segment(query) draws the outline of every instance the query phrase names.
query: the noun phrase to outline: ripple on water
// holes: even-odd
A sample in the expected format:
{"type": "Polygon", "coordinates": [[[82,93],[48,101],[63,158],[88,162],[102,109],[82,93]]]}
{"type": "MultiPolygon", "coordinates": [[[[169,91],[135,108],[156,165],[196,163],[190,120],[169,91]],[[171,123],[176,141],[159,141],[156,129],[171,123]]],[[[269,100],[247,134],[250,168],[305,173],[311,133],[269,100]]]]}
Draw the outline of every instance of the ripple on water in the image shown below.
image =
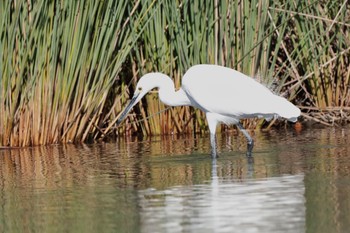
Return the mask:
{"type": "Polygon", "coordinates": [[[172,187],[165,190],[146,189],[138,191],[142,229],[146,232],[233,232],[234,229],[239,229],[240,232],[303,232],[305,228],[305,216],[303,175],[288,176],[276,177],[259,180],[247,180],[243,182],[239,182],[226,179],[213,178],[207,185],[182,186],[172,187]]]}

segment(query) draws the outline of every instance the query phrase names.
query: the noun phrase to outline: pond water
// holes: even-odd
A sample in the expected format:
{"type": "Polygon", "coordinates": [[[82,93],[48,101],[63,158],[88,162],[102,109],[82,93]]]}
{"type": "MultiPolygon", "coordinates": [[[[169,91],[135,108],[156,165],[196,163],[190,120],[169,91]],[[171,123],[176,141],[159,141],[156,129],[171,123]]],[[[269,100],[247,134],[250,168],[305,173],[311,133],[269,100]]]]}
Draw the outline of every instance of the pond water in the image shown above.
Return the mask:
{"type": "Polygon", "coordinates": [[[5,150],[0,150],[0,232],[319,232],[349,232],[350,225],[350,128],[322,128],[318,127],[306,128],[299,131],[289,128],[255,133],[254,162],[245,158],[246,140],[241,134],[230,133],[218,135],[218,149],[220,157],[213,161],[209,155],[210,149],[209,136],[174,136],[154,137],[143,139],[132,138],[122,139],[115,143],[102,143],[90,145],[63,145],[5,150]]]}

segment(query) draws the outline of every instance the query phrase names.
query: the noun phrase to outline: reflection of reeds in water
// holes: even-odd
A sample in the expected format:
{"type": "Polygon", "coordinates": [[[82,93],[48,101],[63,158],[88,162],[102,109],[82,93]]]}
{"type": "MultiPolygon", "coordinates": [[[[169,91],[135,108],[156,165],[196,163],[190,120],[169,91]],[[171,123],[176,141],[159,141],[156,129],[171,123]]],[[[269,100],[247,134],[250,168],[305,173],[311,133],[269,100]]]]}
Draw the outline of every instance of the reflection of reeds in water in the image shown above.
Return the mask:
{"type": "MultiPolygon", "coordinates": [[[[37,216],[49,223],[53,223],[57,218],[77,219],[92,219],[101,212],[89,212],[86,208],[115,208],[115,212],[120,208],[129,208],[125,213],[132,219],[137,211],[137,201],[134,190],[153,188],[162,190],[170,187],[192,185],[207,183],[212,180],[212,161],[209,154],[209,139],[205,137],[194,138],[189,136],[175,136],[152,137],[140,142],[130,136],[115,143],[107,143],[91,145],[71,145],[5,150],[0,150],[0,184],[1,220],[8,216],[13,216],[12,221],[16,221],[21,215],[24,223],[37,216]],[[76,212],[69,215],[62,215],[62,205],[72,207],[76,212]],[[106,199],[101,198],[105,193],[110,194],[106,199]],[[40,215],[47,210],[48,215],[40,215]]],[[[303,130],[298,137],[291,131],[272,131],[253,134],[256,141],[254,164],[250,167],[245,157],[246,142],[244,136],[237,134],[223,134],[218,136],[218,145],[221,156],[217,161],[216,175],[238,184],[251,180],[258,180],[285,174],[304,174],[306,217],[307,227],[318,230],[338,227],[336,232],[343,232],[348,226],[348,222],[343,220],[349,213],[349,188],[347,184],[350,172],[349,167],[348,130],[334,129],[303,130]]],[[[86,229],[81,224],[80,229],[86,229]]]]}
{"type": "MultiPolygon", "coordinates": [[[[156,177],[162,173],[169,173],[171,177],[174,172],[166,172],[167,169],[175,169],[175,173],[189,176],[183,178],[184,180],[193,178],[188,169],[207,175],[201,177],[210,178],[211,171],[210,145],[208,137],[194,137],[187,135],[172,135],[174,136],[150,137],[140,142],[132,137],[120,140],[117,144],[111,143],[102,143],[94,145],[63,145],[6,150],[1,150],[1,177],[15,175],[25,182],[29,181],[39,185],[44,181],[43,186],[48,185],[45,180],[57,182],[70,186],[77,182],[86,185],[93,181],[87,178],[103,173],[116,177],[122,186],[137,186],[149,183],[148,179],[153,170],[158,173],[151,177],[156,177]],[[161,166],[164,171],[157,171],[161,166]]],[[[257,132],[252,136],[256,139],[256,153],[254,174],[253,178],[262,178],[277,174],[290,173],[295,174],[305,171],[305,162],[303,156],[305,148],[298,146],[300,142],[293,132],[287,130],[277,132],[273,131],[261,133],[257,132]],[[270,144],[275,150],[265,156],[264,148],[270,144]],[[269,166],[265,164],[276,164],[276,166],[269,166]],[[282,136],[283,141],[279,142],[282,136]]],[[[223,164],[217,174],[233,174],[234,178],[241,179],[249,178],[246,170],[247,162],[244,156],[246,148],[246,141],[243,135],[236,133],[218,135],[218,149],[222,156],[223,164]],[[224,164],[225,160],[230,160],[228,164],[224,164]]],[[[330,157],[339,154],[345,156],[346,152],[333,145],[341,144],[345,140],[339,136],[335,136],[325,130],[321,130],[320,143],[328,146],[321,146],[318,151],[322,152],[319,156],[320,162],[316,163],[314,167],[323,172],[331,171],[345,174],[350,173],[345,167],[339,165],[337,160],[330,157]]],[[[316,156],[312,150],[310,156],[316,156]]],[[[15,179],[14,176],[4,180],[15,179]]]]}
{"type": "MultiPolygon", "coordinates": [[[[305,154],[305,158],[313,161],[309,166],[309,172],[304,181],[307,188],[305,193],[306,205],[310,208],[307,212],[306,220],[307,226],[311,232],[345,232],[349,229],[350,225],[348,218],[350,214],[350,186],[348,185],[350,174],[350,170],[349,157],[350,153],[349,142],[349,128],[335,128],[330,130],[319,130],[312,132],[319,135],[319,139],[315,146],[316,147],[312,153],[305,154]]],[[[311,137],[312,135],[307,135],[311,137]]]]}
{"type": "MultiPolygon", "coordinates": [[[[93,145],[63,145],[5,150],[1,150],[1,166],[0,173],[3,181],[14,183],[17,178],[22,186],[30,183],[35,188],[49,188],[54,189],[61,186],[88,185],[95,185],[95,179],[89,179],[102,174],[115,178],[120,187],[131,186],[144,187],[152,181],[152,186],[157,186],[166,180],[151,181],[153,177],[161,177],[161,174],[168,174],[170,180],[165,182],[171,185],[179,178],[187,182],[193,182],[197,179],[202,180],[210,179],[211,173],[211,157],[209,156],[210,144],[207,137],[194,138],[188,135],[181,136],[173,135],[174,136],[151,137],[139,143],[136,138],[129,138],[133,141],[122,140],[116,144],[112,143],[104,143],[93,145]],[[198,176],[195,180],[194,175],[198,176]]],[[[236,159],[225,165],[218,173],[223,175],[231,173],[236,179],[245,179],[247,174],[245,157],[246,141],[243,135],[237,134],[228,134],[218,137],[218,147],[225,155],[224,160],[231,156],[236,159]],[[232,153],[234,155],[226,155],[232,153]]],[[[254,172],[261,178],[270,175],[272,171],[262,165],[254,172]]],[[[257,133],[254,137],[258,137],[256,146],[258,150],[264,142],[264,137],[257,133]]],[[[254,163],[261,164],[266,163],[258,157],[254,163]]]]}
{"type": "Polygon", "coordinates": [[[46,232],[63,232],[67,231],[82,232],[98,231],[103,228],[112,231],[118,226],[137,231],[137,206],[130,199],[134,193],[130,190],[120,191],[118,184],[126,172],[122,169],[118,170],[112,161],[103,161],[101,154],[106,154],[105,147],[99,146],[92,148],[85,146],[69,146],[39,147],[1,151],[0,166],[0,204],[0,217],[1,221],[0,232],[24,232],[29,230],[35,232],[39,229],[46,232]],[[113,214],[113,223],[110,222],[110,214],[113,214]],[[99,174],[103,170],[103,174],[99,174]]]}

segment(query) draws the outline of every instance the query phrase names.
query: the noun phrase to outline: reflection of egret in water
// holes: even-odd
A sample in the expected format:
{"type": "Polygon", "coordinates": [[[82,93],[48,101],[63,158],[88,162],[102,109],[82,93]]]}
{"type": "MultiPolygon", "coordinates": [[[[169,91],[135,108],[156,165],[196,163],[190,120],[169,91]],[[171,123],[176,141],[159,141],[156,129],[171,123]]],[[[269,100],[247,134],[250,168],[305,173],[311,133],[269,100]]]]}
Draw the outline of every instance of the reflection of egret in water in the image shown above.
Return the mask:
{"type": "Polygon", "coordinates": [[[142,229],[146,232],[235,232],[238,228],[240,232],[301,232],[305,231],[305,219],[304,190],[303,175],[292,175],[262,179],[256,179],[238,180],[218,176],[218,169],[220,169],[222,160],[212,160],[212,175],[211,180],[204,184],[189,186],[179,186],[171,187],[165,190],[160,190],[150,189],[139,191],[139,201],[142,229]]]}
{"type": "Polygon", "coordinates": [[[254,143],[252,138],[240,123],[240,119],[258,117],[270,120],[276,116],[285,118],[290,121],[295,122],[300,115],[300,109],[295,106],[284,98],[274,94],[264,86],[253,79],[233,69],[215,65],[197,65],[190,68],[185,74],[182,80],[182,87],[176,92],[173,81],[166,75],[161,73],[150,73],[143,76],[139,81],[133,96],[130,102],[118,119],[117,125],[126,117],[128,113],[142,98],[146,94],[154,88],[159,88],[159,97],[161,101],[167,105],[174,106],[192,106],[200,109],[205,112],[210,132],[211,152],[213,158],[217,156],[215,135],[217,124],[221,122],[228,124],[235,124],[247,139],[247,155],[251,155],[254,143]]]}
{"type": "MultiPolygon", "coordinates": [[[[218,169],[220,168],[217,163],[217,159],[215,158],[213,159],[212,160],[212,175],[210,185],[210,191],[211,195],[209,199],[211,201],[209,210],[210,214],[212,217],[210,219],[211,223],[211,227],[214,229],[220,228],[222,224],[222,219],[221,206],[226,204],[225,203],[227,202],[222,202],[222,198],[221,197],[222,193],[221,189],[223,188],[222,185],[219,180],[218,173],[218,169]]],[[[246,175],[247,179],[251,179],[253,177],[254,171],[254,164],[253,157],[247,157],[247,173],[246,175]]]]}
{"type": "MultiPolygon", "coordinates": [[[[247,164],[246,162],[247,170],[246,178],[249,179],[253,178],[254,172],[254,158],[252,157],[247,157],[247,164]]],[[[217,159],[215,158],[213,158],[212,161],[211,173],[212,177],[212,181],[216,180],[218,179],[217,170],[218,170],[217,159]]]]}

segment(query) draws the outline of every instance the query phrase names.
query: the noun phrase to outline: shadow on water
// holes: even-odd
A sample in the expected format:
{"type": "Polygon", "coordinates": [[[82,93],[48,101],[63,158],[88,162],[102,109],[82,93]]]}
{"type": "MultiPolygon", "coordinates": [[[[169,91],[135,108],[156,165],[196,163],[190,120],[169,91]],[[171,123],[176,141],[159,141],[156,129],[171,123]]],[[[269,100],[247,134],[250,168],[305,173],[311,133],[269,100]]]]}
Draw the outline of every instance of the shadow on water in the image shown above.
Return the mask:
{"type": "Polygon", "coordinates": [[[221,157],[213,161],[210,156],[209,138],[204,136],[195,138],[188,136],[153,137],[141,141],[131,138],[112,143],[88,145],[63,145],[6,150],[0,150],[0,232],[132,232],[311,232],[347,232],[350,226],[348,219],[350,215],[350,128],[304,129],[298,133],[290,129],[255,133],[254,163],[250,163],[245,156],[246,142],[244,136],[233,134],[223,134],[218,137],[218,149],[221,157]]]}

